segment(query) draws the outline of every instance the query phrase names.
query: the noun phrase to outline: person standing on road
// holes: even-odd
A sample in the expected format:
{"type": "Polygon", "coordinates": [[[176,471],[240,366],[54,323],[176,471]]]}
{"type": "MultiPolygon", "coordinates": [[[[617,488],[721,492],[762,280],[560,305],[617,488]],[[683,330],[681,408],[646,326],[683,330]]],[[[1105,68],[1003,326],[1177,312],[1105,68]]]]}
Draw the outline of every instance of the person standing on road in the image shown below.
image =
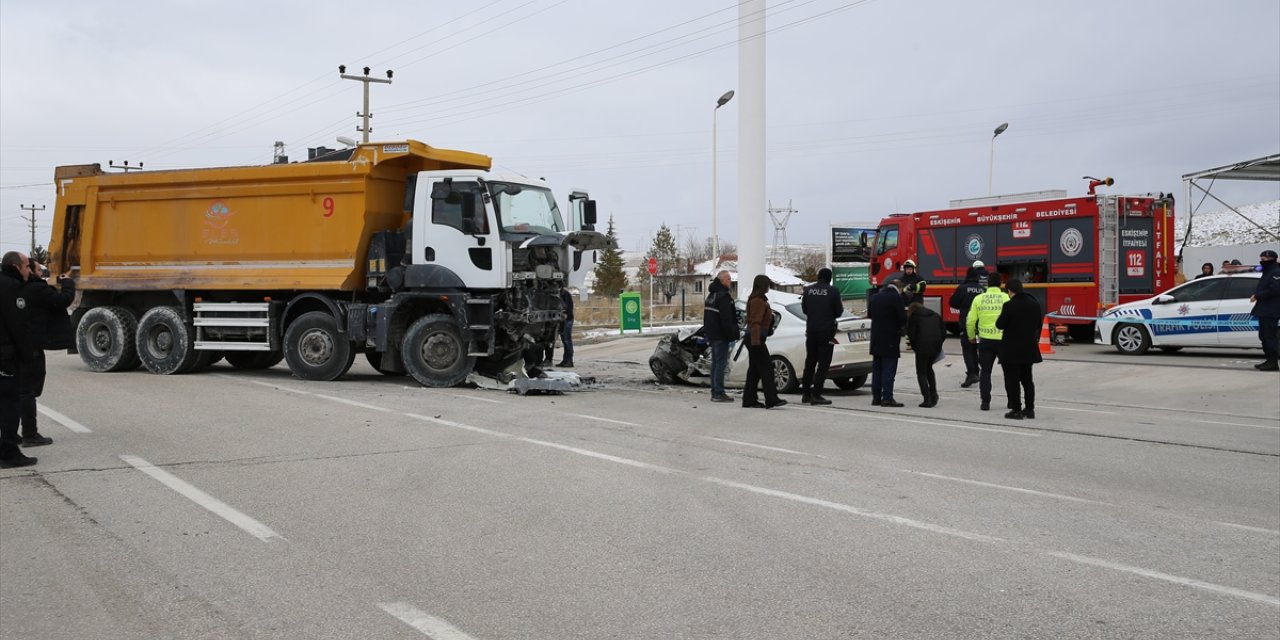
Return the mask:
{"type": "Polygon", "coordinates": [[[997,273],[988,275],[988,287],[986,291],[973,300],[966,323],[966,334],[971,342],[977,344],[980,370],[979,383],[981,410],[986,411],[990,409],[991,393],[991,377],[992,369],[999,354],[1002,332],[995,324],[1008,300],[1007,294],[1000,289],[1001,276],[997,273]]]}
{"type": "Polygon", "coordinates": [[[833,353],[837,319],[844,313],[839,290],[831,284],[832,270],[825,267],[819,270],[817,282],[804,288],[801,303],[802,310],[806,316],[806,354],[801,384],[803,404],[828,405],[832,402],[824,397],[822,393],[833,353]]]}
{"type": "Polygon", "coordinates": [[[570,368],[574,367],[573,358],[574,352],[572,338],[572,333],[574,322],[574,302],[572,293],[566,288],[562,288],[559,295],[566,316],[560,327],[560,336],[564,352],[563,360],[554,366],[559,367],[570,368]]]}
{"type": "Polygon", "coordinates": [[[961,331],[961,346],[965,369],[965,380],[961,383],[961,387],[968,388],[979,381],[979,368],[976,342],[971,342],[967,330],[967,319],[973,300],[985,291],[986,272],[982,261],[975,261],[966,273],[964,282],[956,288],[949,300],[949,305],[959,311],[959,320],[961,331]]]}
{"type": "Polygon", "coordinates": [[[5,253],[0,259],[0,468],[28,467],[37,463],[37,458],[25,456],[20,449],[19,425],[21,409],[21,379],[23,370],[33,357],[36,348],[31,341],[25,299],[22,295],[22,288],[27,278],[28,265],[26,256],[16,251],[5,253]]]}
{"type": "Polygon", "coordinates": [[[1035,419],[1035,389],[1032,370],[1034,364],[1043,362],[1038,343],[1044,317],[1040,303],[1034,296],[1024,291],[1023,283],[1017,279],[1011,279],[1005,284],[1010,296],[996,321],[996,327],[1003,332],[999,354],[1008,401],[1009,412],[1005,414],[1005,418],[1019,420],[1024,418],[1035,419]],[[1020,387],[1023,398],[1025,403],[1020,400],[1020,387]]]}
{"type": "Polygon", "coordinates": [[[745,383],[742,407],[747,408],[764,408],[769,409],[785,405],[787,401],[779,398],[776,389],[776,377],[765,340],[773,329],[773,314],[767,298],[767,293],[772,283],[767,275],[761,274],[755,277],[752,290],[747,302],[747,332],[744,338],[747,342],[749,365],[745,383]],[[758,403],[757,385],[763,382],[765,404],[758,403]]]}
{"type": "Polygon", "coordinates": [[[907,320],[903,298],[899,290],[903,285],[902,280],[895,279],[872,297],[868,304],[868,316],[871,322],[870,352],[873,358],[872,383],[873,406],[897,407],[905,406],[894,399],[894,385],[900,353],[901,336],[907,320]]]}
{"type": "Polygon", "coordinates": [[[1265,361],[1254,366],[1261,371],[1280,371],[1280,316],[1280,267],[1277,263],[1277,251],[1265,250],[1260,253],[1259,261],[1263,270],[1256,289],[1250,300],[1255,303],[1250,313],[1259,319],[1259,336],[1265,356],[1265,361]]]}
{"type": "Polygon", "coordinates": [[[729,288],[731,278],[728,271],[722,269],[711,282],[708,288],[708,295],[704,303],[703,333],[709,343],[711,351],[711,401],[716,402],[733,402],[725,390],[725,378],[727,370],[729,353],[733,342],[739,335],[739,330],[735,307],[729,288]]]}
{"type": "Polygon", "coordinates": [[[44,268],[31,258],[28,265],[30,274],[21,291],[26,301],[30,332],[34,349],[32,361],[24,366],[21,388],[21,424],[22,446],[26,447],[52,444],[53,439],[39,434],[37,422],[37,398],[42,394],[46,373],[46,362],[44,350],[59,350],[68,348],[74,343],[67,309],[74,300],[75,284],[68,274],[63,274],[58,277],[59,290],[51,286],[40,275],[44,268]]]}
{"type": "Polygon", "coordinates": [[[911,303],[907,310],[908,318],[906,329],[908,338],[914,348],[916,374],[923,398],[923,402],[919,406],[923,408],[930,408],[936,406],[939,400],[933,365],[941,354],[946,332],[942,317],[917,301],[911,303]]]}
{"type": "Polygon", "coordinates": [[[918,272],[916,263],[908,258],[903,265],[903,271],[901,292],[904,298],[904,303],[908,304],[912,301],[923,297],[927,284],[918,272]]]}

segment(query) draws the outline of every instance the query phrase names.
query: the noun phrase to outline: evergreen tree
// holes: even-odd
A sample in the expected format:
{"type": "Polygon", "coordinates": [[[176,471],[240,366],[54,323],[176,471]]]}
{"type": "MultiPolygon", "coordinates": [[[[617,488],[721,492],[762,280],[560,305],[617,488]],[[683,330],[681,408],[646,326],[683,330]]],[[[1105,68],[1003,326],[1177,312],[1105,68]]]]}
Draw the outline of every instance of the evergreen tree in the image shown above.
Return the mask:
{"type": "Polygon", "coordinates": [[[614,248],[604,249],[600,262],[594,270],[593,294],[615,298],[628,287],[628,277],[624,269],[624,262],[621,252],[617,247],[617,237],[614,225],[613,215],[611,215],[608,223],[607,236],[612,239],[614,248]]]}
{"type": "Polygon", "coordinates": [[[646,256],[646,268],[641,271],[641,283],[646,289],[649,285],[650,277],[647,270],[647,263],[650,258],[655,258],[657,263],[657,273],[654,279],[655,291],[665,296],[668,304],[677,290],[677,276],[687,271],[687,265],[685,259],[680,255],[676,240],[669,227],[664,223],[660,227],[646,256]]]}

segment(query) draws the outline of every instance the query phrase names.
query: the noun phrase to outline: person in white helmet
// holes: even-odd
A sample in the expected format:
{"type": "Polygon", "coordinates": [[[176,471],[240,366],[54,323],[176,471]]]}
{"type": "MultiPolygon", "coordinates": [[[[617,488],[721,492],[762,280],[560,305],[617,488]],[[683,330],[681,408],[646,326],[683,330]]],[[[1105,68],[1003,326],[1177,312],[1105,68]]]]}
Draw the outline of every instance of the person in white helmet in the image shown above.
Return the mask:
{"type": "Polygon", "coordinates": [[[909,259],[903,263],[903,275],[901,279],[903,283],[903,289],[902,291],[905,302],[909,305],[914,299],[922,297],[927,284],[917,270],[917,266],[914,261],[909,259]]]}

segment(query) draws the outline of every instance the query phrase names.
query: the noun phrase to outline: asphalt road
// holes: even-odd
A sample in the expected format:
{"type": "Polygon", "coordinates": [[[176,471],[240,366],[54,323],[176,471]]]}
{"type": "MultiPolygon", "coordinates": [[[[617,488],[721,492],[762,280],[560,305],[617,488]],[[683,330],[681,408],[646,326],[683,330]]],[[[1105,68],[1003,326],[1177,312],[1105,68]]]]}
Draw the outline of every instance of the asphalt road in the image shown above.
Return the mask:
{"type": "Polygon", "coordinates": [[[653,338],[631,338],[580,346],[574,360],[605,388],[557,396],[518,396],[472,389],[430,390],[375,373],[361,361],[345,380],[323,384],[296,380],[284,367],[245,373],[220,364],[205,373],[181,376],[89,373],[74,356],[51,354],[41,430],[56,443],[27,451],[41,460],[34,468],[0,471],[0,638],[433,638],[440,640],[651,638],[1274,638],[1280,635],[1280,376],[1252,371],[1253,353],[1224,351],[1129,358],[1087,344],[1065,347],[1037,368],[1038,420],[1015,422],[978,409],[977,389],[961,389],[958,356],[940,365],[941,405],[921,410],[912,375],[898,378],[903,409],[871,408],[868,391],[830,392],[831,408],[790,406],[769,411],[709,403],[706,389],[657,386],[645,365],[653,338]]]}

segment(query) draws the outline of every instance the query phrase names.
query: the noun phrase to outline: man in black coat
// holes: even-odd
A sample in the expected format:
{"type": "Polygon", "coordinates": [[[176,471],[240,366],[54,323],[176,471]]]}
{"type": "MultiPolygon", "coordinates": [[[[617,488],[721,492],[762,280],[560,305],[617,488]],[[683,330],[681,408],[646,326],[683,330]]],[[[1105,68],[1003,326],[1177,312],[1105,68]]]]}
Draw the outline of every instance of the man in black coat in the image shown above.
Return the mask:
{"type": "Polygon", "coordinates": [[[562,288],[559,295],[565,314],[565,319],[560,325],[560,336],[564,351],[564,355],[562,361],[554,366],[569,368],[574,367],[573,358],[574,352],[572,338],[572,333],[574,322],[574,301],[571,292],[566,288],[562,288]]]}
{"type": "Polygon", "coordinates": [[[729,288],[731,278],[728,271],[720,270],[708,287],[708,295],[704,302],[703,333],[711,348],[712,367],[711,374],[711,393],[713,402],[730,402],[734,401],[725,393],[725,380],[731,343],[739,337],[739,330],[735,307],[729,288]]]}
{"type": "Polygon", "coordinates": [[[1262,371],[1280,371],[1280,267],[1277,263],[1277,253],[1272,250],[1261,251],[1259,261],[1263,269],[1258,285],[1250,300],[1255,303],[1250,313],[1259,319],[1259,336],[1264,353],[1265,361],[1254,367],[1262,371]]]}
{"type": "Polygon", "coordinates": [[[987,278],[985,269],[980,261],[975,261],[973,265],[967,269],[964,282],[956,288],[949,300],[949,305],[959,311],[959,320],[961,332],[961,345],[966,375],[961,387],[968,388],[979,381],[979,373],[978,348],[976,343],[972,342],[967,334],[967,318],[973,299],[985,292],[985,283],[987,278]]]}
{"type": "Polygon", "coordinates": [[[828,405],[832,402],[821,395],[833,353],[837,319],[844,313],[839,290],[831,284],[832,270],[825,267],[819,270],[817,282],[804,288],[800,307],[806,316],[806,355],[801,384],[803,403],[815,405],[828,405]]]}
{"type": "Polygon", "coordinates": [[[871,329],[870,352],[873,357],[872,384],[873,406],[900,407],[905,406],[894,399],[894,385],[900,352],[901,335],[907,320],[903,297],[900,292],[903,282],[895,279],[870,299],[868,306],[868,315],[872,324],[871,329]]]}
{"type": "Polygon", "coordinates": [[[32,359],[35,349],[31,341],[25,299],[21,293],[28,271],[27,256],[13,250],[0,257],[0,469],[35,465],[37,458],[24,456],[19,447],[21,440],[19,436],[21,375],[24,367],[32,359]]]}
{"type": "Polygon", "coordinates": [[[1004,332],[998,353],[1004,376],[1009,412],[1005,414],[1006,418],[1020,420],[1024,418],[1035,419],[1035,390],[1032,372],[1033,365],[1042,361],[1039,346],[1039,340],[1042,329],[1043,311],[1037,299],[1024,291],[1022,281],[1011,278],[1005,285],[1011,296],[996,321],[996,327],[1004,332]],[[1020,386],[1025,398],[1025,410],[1020,398],[1020,386]]]}
{"type": "Polygon", "coordinates": [[[939,399],[933,365],[942,351],[946,330],[941,316],[917,301],[910,304],[908,308],[908,319],[906,329],[908,339],[913,348],[917,377],[923,398],[923,402],[919,406],[923,408],[930,408],[936,406],[939,399]]]}
{"type": "Polygon", "coordinates": [[[29,277],[21,290],[26,301],[31,337],[35,349],[32,361],[24,367],[21,389],[21,423],[22,447],[49,445],[54,440],[39,433],[37,422],[37,398],[41,395],[46,377],[46,367],[45,350],[60,350],[69,348],[73,341],[67,309],[74,300],[75,284],[68,274],[63,274],[58,277],[59,290],[51,286],[39,275],[43,269],[33,260],[29,261],[29,277]]]}

